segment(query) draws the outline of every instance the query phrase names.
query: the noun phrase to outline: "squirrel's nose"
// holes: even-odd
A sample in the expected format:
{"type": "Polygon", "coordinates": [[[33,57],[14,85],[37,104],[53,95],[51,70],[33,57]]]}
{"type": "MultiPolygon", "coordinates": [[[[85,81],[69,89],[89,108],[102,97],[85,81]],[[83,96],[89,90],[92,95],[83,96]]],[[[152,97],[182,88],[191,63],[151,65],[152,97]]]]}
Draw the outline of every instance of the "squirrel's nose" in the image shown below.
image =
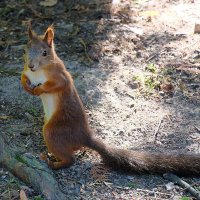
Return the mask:
{"type": "Polygon", "coordinates": [[[32,69],[34,68],[34,65],[30,64],[29,63],[29,68],[32,69]]]}

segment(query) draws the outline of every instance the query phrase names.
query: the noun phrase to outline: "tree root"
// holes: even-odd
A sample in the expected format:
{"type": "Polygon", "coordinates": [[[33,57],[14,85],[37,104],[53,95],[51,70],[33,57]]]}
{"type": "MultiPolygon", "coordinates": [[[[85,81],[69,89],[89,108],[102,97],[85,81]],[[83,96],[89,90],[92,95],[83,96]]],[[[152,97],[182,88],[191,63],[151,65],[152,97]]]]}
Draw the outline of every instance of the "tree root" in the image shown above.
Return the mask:
{"type": "Polygon", "coordinates": [[[163,175],[164,178],[168,180],[173,182],[173,183],[178,185],[185,189],[186,190],[193,196],[197,198],[197,200],[200,200],[200,192],[196,190],[189,184],[181,179],[177,176],[173,174],[167,173],[163,175]]]}
{"type": "Polygon", "coordinates": [[[47,168],[44,164],[40,162],[31,155],[29,154],[20,155],[7,144],[5,140],[1,137],[0,138],[0,166],[2,166],[6,168],[12,173],[26,183],[30,185],[36,190],[40,193],[42,193],[46,199],[51,200],[61,200],[65,199],[65,195],[59,189],[57,181],[54,178],[50,169],[47,168]]]}

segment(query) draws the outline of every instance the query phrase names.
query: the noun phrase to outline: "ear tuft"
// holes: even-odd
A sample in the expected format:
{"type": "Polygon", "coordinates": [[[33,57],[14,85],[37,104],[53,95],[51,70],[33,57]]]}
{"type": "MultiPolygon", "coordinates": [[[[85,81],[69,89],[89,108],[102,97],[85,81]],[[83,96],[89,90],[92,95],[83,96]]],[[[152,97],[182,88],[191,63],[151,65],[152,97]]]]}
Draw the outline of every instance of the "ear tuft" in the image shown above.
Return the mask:
{"type": "Polygon", "coordinates": [[[54,36],[54,32],[53,25],[49,26],[51,27],[48,27],[44,35],[44,39],[43,40],[47,43],[49,47],[52,47],[54,36]]]}
{"type": "Polygon", "coordinates": [[[28,27],[28,33],[30,41],[32,38],[33,40],[34,34],[32,30],[31,22],[29,20],[28,27]]]}

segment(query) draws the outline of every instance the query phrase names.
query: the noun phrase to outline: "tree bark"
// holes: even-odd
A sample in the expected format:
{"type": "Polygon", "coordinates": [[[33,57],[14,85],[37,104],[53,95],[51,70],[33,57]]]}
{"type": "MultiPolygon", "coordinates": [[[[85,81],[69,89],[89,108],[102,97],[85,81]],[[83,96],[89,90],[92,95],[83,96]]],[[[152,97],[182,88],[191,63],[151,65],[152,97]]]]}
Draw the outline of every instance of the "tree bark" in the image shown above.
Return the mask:
{"type": "Polygon", "coordinates": [[[4,166],[6,168],[12,173],[26,183],[30,185],[36,190],[40,193],[42,193],[46,199],[51,200],[61,200],[65,199],[65,195],[60,190],[57,183],[52,174],[51,170],[47,168],[45,164],[40,162],[35,158],[31,155],[27,154],[21,155],[17,154],[16,150],[12,149],[9,144],[7,144],[5,140],[0,136],[0,166],[4,166]]]}

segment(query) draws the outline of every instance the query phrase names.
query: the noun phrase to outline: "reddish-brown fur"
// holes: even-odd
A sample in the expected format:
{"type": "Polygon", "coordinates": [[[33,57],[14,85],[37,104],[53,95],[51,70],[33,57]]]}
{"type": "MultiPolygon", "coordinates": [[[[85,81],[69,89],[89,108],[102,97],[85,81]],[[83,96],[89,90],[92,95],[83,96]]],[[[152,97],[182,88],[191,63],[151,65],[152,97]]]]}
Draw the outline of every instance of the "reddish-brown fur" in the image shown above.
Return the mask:
{"type": "MultiPolygon", "coordinates": [[[[46,73],[47,81],[37,86],[31,87],[29,78],[25,75],[27,68],[23,71],[21,83],[26,91],[33,95],[50,94],[55,95],[56,100],[55,111],[49,119],[45,119],[45,123],[43,129],[43,136],[49,152],[53,154],[57,160],[56,162],[49,162],[48,165],[54,169],[58,169],[62,167],[68,167],[73,163],[74,157],[74,152],[82,147],[88,147],[100,153],[105,163],[110,166],[117,169],[139,173],[159,173],[172,172],[184,175],[200,175],[200,155],[192,154],[170,154],[154,153],[139,151],[132,151],[115,148],[110,147],[104,144],[104,142],[99,139],[95,138],[93,132],[90,127],[83,106],[73,82],[72,77],[66,69],[63,63],[57,56],[52,45],[52,53],[54,62],[39,67],[46,73]]],[[[32,43],[28,48],[32,48],[34,41],[38,41],[50,43],[53,45],[53,32],[52,28],[49,28],[43,37],[33,36],[31,30],[29,30],[29,36],[32,43]],[[49,35],[48,31],[52,31],[49,35]],[[38,39],[34,40],[34,37],[38,39]]]]}

